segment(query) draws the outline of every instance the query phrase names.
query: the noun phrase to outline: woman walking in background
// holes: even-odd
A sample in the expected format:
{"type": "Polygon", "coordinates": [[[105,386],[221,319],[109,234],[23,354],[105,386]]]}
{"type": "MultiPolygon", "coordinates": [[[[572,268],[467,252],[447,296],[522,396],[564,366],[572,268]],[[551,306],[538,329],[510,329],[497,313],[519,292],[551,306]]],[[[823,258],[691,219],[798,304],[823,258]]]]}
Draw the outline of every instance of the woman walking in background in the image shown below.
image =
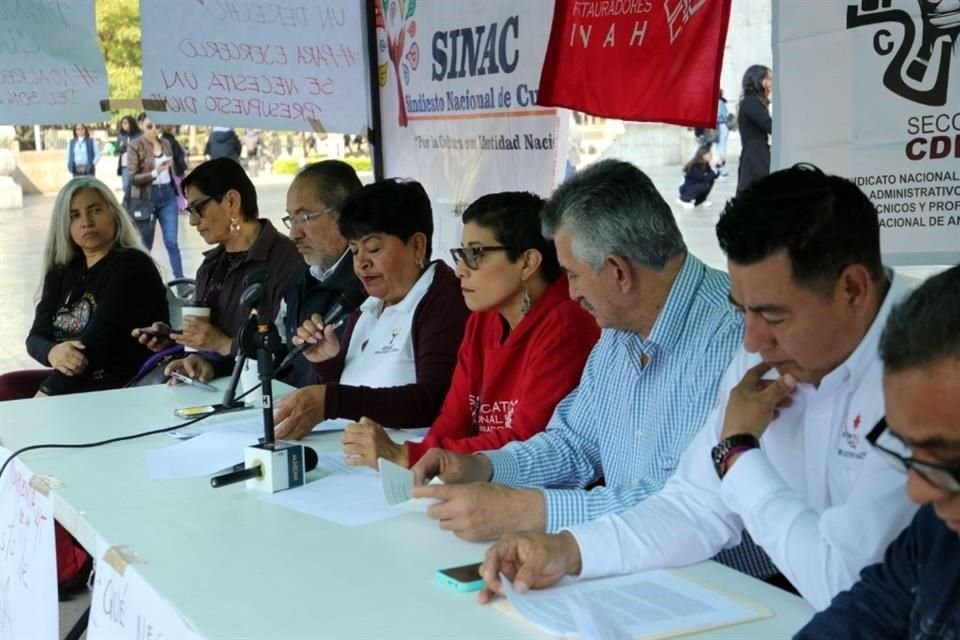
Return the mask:
{"type": "Polygon", "coordinates": [[[127,162],[127,150],[131,142],[141,135],[141,131],[136,121],[133,116],[127,115],[122,118],[120,122],[118,136],[115,147],[118,159],[117,175],[121,176],[123,193],[126,194],[129,187],[129,174],[127,162]]]}
{"type": "Polygon", "coordinates": [[[143,131],[143,135],[132,142],[128,149],[128,168],[131,174],[129,201],[141,205],[136,207],[131,203],[129,214],[133,216],[148,251],[152,249],[157,219],[160,224],[164,242],[175,279],[184,276],[178,241],[178,211],[177,192],[173,179],[173,151],[169,141],[160,137],[157,126],[144,112],[137,119],[143,131]]]}
{"type": "Polygon", "coordinates": [[[753,183],[770,173],[770,149],[768,137],[772,132],[772,119],[769,113],[770,97],[772,85],[772,72],[768,67],[761,65],[753,65],[746,70],[742,82],[742,95],[738,112],[738,122],[742,144],[738,178],[737,195],[753,183]]]}

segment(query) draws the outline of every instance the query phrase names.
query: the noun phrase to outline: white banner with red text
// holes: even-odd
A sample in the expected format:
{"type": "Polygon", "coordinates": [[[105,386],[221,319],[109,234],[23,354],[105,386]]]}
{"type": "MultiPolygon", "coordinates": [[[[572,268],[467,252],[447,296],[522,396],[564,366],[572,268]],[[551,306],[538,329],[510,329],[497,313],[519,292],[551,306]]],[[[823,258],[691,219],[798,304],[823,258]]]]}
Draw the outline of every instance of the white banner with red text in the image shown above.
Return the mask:
{"type": "Polygon", "coordinates": [[[268,2],[224,0],[141,0],[143,63],[143,98],[160,101],[166,110],[148,110],[157,121],[166,124],[195,124],[287,130],[308,130],[366,134],[368,123],[369,83],[367,73],[363,0],[272,0],[268,2]]]}

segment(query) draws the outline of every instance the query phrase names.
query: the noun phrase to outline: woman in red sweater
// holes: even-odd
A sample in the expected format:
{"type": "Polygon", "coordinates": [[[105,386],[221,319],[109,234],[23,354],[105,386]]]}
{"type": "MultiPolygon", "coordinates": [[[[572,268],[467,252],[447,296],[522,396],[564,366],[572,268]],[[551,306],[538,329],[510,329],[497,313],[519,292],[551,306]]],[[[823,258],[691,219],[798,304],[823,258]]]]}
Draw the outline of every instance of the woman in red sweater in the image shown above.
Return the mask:
{"type": "Polygon", "coordinates": [[[412,466],[428,449],[436,447],[462,452],[498,449],[510,441],[527,439],[544,429],[557,403],[577,385],[588,355],[600,334],[594,319],[569,297],[552,242],[543,238],[540,228],[541,198],[526,192],[504,192],[481,197],[463,213],[462,247],[451,250],[466,305],[473,312],[468,320],[451,385],[439,414],[422,443],[395,444],[380,425],[366,417],[346,428],[342,440],[348,463],[376,467],[380,456],[406,467],[412,466]]]}

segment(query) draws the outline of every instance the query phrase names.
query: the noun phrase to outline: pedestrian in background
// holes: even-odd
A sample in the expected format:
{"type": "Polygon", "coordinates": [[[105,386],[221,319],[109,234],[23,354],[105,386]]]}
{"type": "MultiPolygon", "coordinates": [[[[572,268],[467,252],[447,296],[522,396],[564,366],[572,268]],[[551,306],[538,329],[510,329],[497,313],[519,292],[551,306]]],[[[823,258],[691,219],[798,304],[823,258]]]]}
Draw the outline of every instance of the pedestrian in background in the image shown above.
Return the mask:
{"type": "Polygon", "coordinates": [[[121,176],[123,193],[127,193],[129,185],[129,174],[127,162],[127,148],[132,141],[141,135],[141,131],[136,121],[133,116],[127,115],[121,119],[118,129],[118,136],[115,147],[115,150],[118,156],[118,162],[117,175],[121,176]]]}
{"type": "Polygon", "coordinates": [[[66,161],[68,169],[73,177],[88,175],[95,175],[95,166],[100,157],[100,150],[98,145],[89,135],[88,127],[82,124],[77,124],[74,129],[73,138],[68,145],[66,161]]]}

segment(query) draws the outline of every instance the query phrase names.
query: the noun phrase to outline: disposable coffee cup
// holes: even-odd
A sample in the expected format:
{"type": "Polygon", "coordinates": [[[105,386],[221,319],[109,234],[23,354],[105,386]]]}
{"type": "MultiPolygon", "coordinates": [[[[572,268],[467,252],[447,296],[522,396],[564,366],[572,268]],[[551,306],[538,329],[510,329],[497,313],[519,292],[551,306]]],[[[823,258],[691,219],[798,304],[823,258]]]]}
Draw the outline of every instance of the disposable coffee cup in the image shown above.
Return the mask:
{"type": "MultiPolygon", "coordinates": [[[[190,316],[209,319],[211,311],[209,307],[201,306],[183,306],[181,310],[182,319],[190,316]]],[[[184,348],[186,352],[196,352],[197,349],[185,346],[184,348]]]]}

